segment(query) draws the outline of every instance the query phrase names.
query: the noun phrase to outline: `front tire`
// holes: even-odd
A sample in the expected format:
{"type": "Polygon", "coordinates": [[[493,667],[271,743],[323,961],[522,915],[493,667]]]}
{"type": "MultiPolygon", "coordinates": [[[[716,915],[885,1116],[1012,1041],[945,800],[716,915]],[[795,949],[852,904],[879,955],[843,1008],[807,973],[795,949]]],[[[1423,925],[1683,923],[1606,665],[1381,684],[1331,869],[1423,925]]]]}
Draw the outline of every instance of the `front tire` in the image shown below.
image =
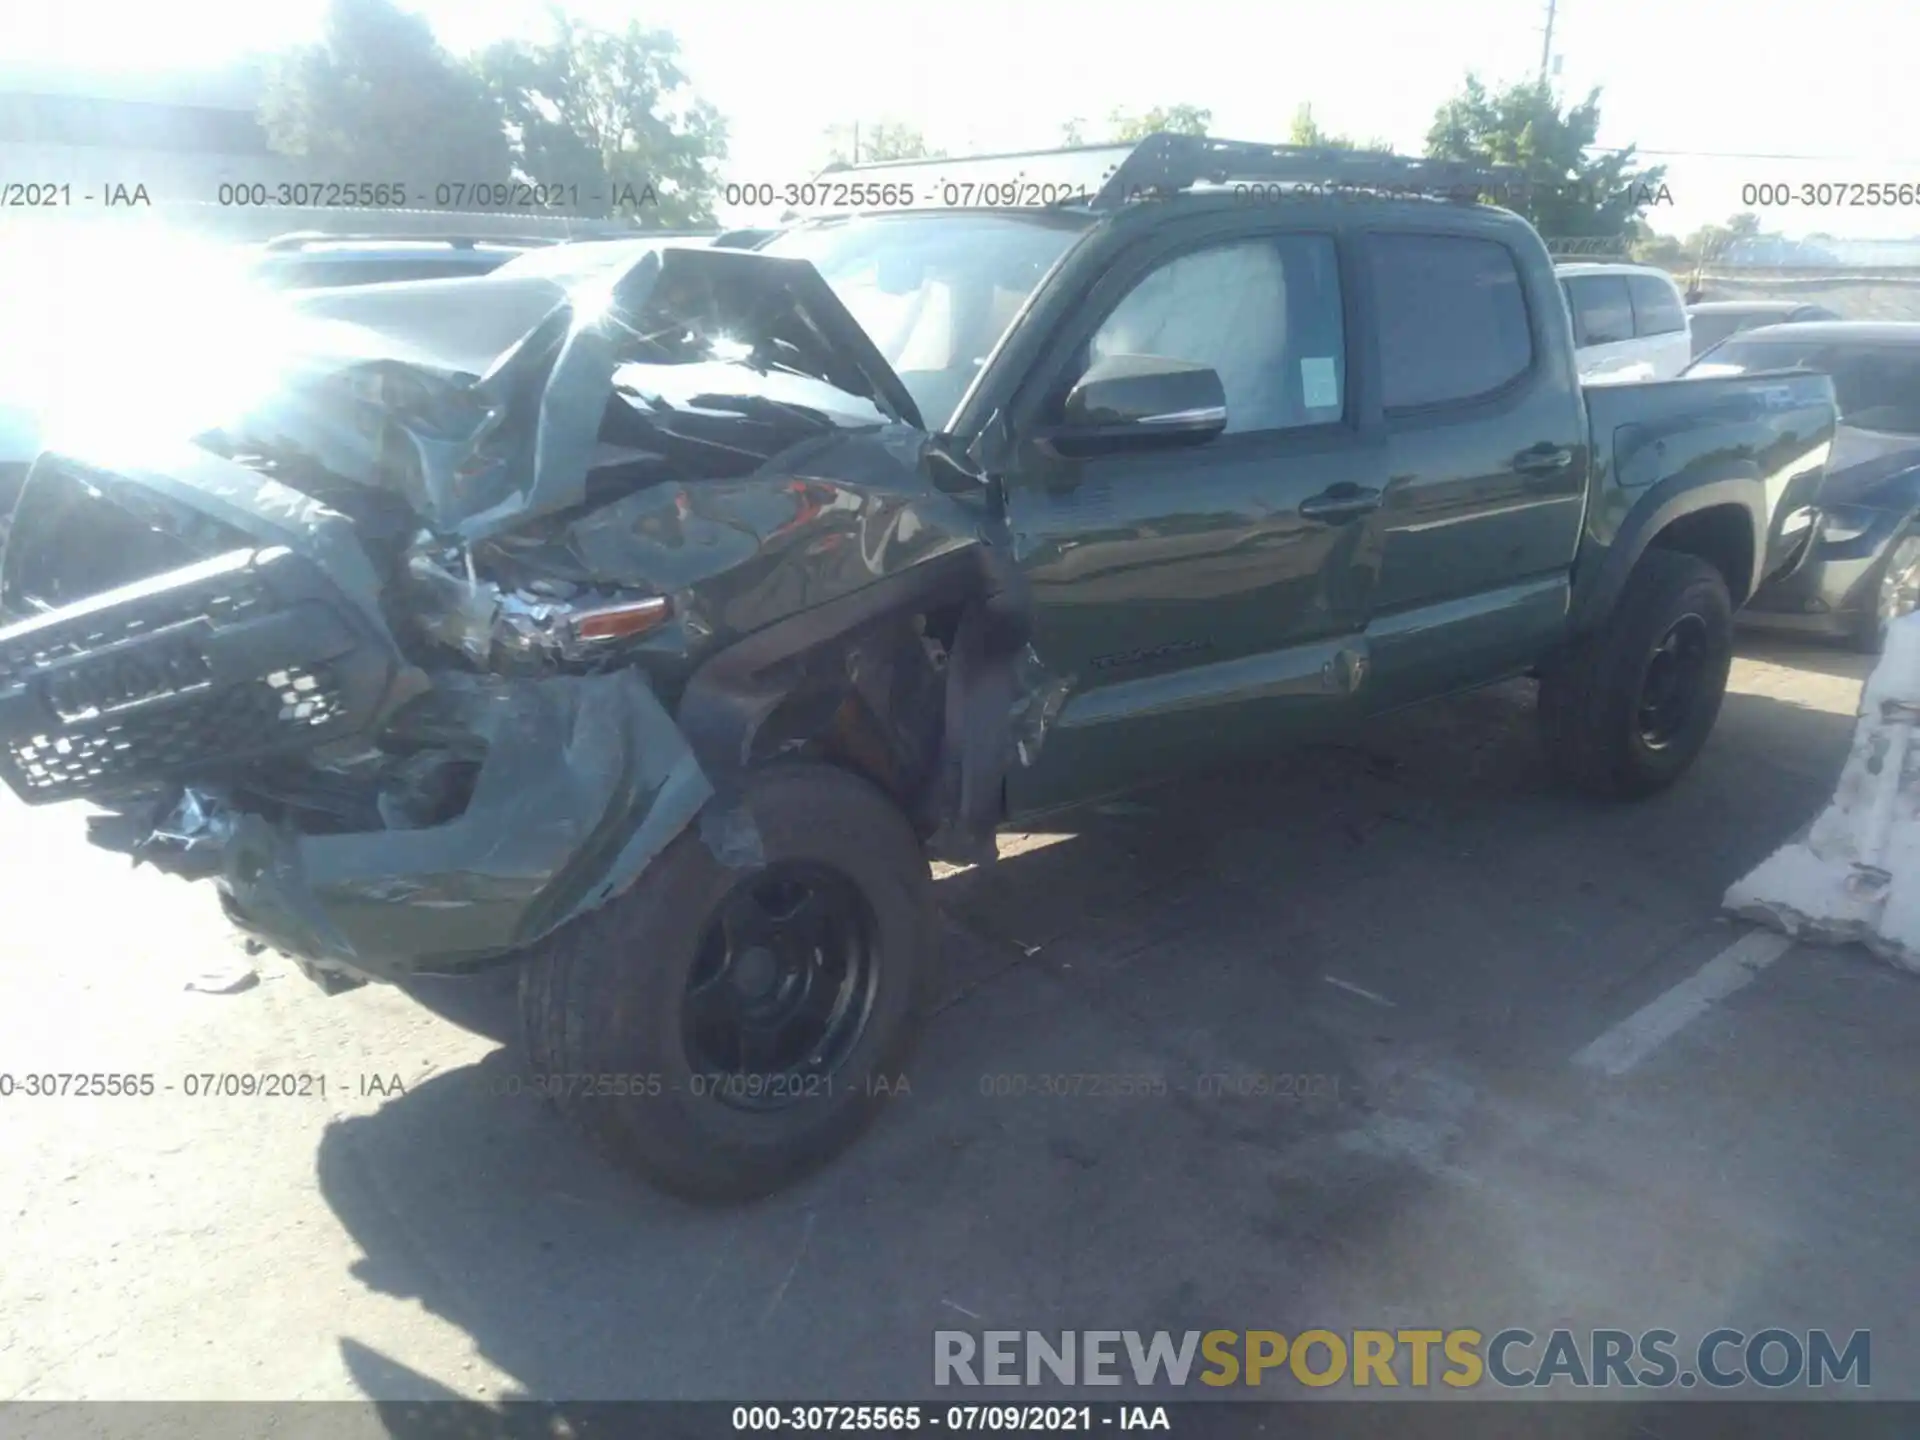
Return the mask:
{"type": "Polygon", "coordinates": [[[1603,798],[1638,799],[1668,788],[1690,767],[1712,730],[1724,696],[1733,649],[1732,605],[1724,578],[1714,566],[1696,556],[1654,549],[1640,559],[1605,626],[1570,646],[1542,673],[1538,714],[1548,760],[1560,780],[1603,798]]]}
{"type": "Polygon", "coordinates": [[[735,1203],[770,1193],[823,1164],[850,1145],[890,1096],[898,1093],[936,955],[937,932],[929,868],[912,825],[882,792],[857,776],[827,766],[793,764],[750,775],[742,801],[759,834],[764,863],[742,871],[720,864],[696,828],[675,840],[630,890],[551,937],[521,970],[522,1022],[536,1083],[609,1159],[670,1193],[702,1203],[735,1203]]]}

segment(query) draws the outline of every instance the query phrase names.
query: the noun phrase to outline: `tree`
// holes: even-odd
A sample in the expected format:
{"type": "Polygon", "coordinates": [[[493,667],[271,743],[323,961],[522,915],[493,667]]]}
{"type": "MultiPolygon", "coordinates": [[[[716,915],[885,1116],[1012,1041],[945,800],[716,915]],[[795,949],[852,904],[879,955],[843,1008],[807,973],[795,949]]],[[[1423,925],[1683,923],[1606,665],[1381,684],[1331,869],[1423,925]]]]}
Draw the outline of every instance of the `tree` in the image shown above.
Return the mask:
{"type": "Polygon", "coordinates": [[[1696,230],[1684,243],[1683,248],[1689,262],[1695,266],[1710,264],[1723,256],[1730,246],[1739,241],[1757,238],[1763,233],[1760,218],[1752,212],[1744,212],[1731,217],[1724,225],[1707,225],[1696,230]]]}
{"type": "Polygon", "coordinates": [[[633,23],[613,32],[579,22],[557,10],[552,11],[553,34],[546,42],[502,41],[482,54],[478,69],[505,116],[516,176],[537,185],[574,187],[562,193],[569,206],[594,214],[628,213],[646,227],[679,227],[712,224],[719,180],[714,167],[726,154],[726,126],[712,106],[694,96],[679,62],[678,44],[670,33],[633,23]]]}
{"type": "Polygon", "coordinates": [[[830,162],[841,164],[865,163],[898,160],[945,158],[946,152],[929,146],[918,127],[902,122],[882,120],[872,124],[852,123],[830,127],[828,134],[830,162]]]}
{"type": "Polygon", "coordinates": [[[1393,147],[1389,141],[1372,139],[1362,144],[1348,137],[1331,133],[1322,129],[1313,117],[1311,105],[1303,104],[1296,110],[1291,124],[1288,143],[1298,146],[1329,148],[1352,151],[1360,150],[1390,153],[1393,147]]]}
{"type": "Polygon", "coordinates": [[[1213,116],[1209,109],[1183,104],[1156,108],[1137,114],[1118,108],[1111,111],[1104,127],[1104,139],[1088,140],[1086,130],[1087,123],[1081,116],[1071,119],[1062,124],[1062,144],[1068,146],[1102,143],[1118,144],[1138,141],[1151,134],[1162,132],[1203,136],[1208,133],[1213,116]]]}
{"type": "Polygon", "coordinates": [[[445,52],[422,17],[399,9],[391,0],[329,0],[320,41],[284,52],[270,66],[259,115],[273,150],[308,163],[315,179],[343,182],[405,183],[415,196],[429,197],[437,184],[488,183],[508,179],[511,165],[500,112],[477,77],[445,52]]]}
{"type": "Polygon", "coordinates": [[[1212,110],[1185,104],[1157,107],[1140,114],[1132,114],[1116,108],[1109,116],[1110,139],[1117,143],[1140,140],[1151,134],[1163,132],[1200,136],[1208,135],[1212,120],[1212,110]]]}
{"type": "Polygon", "coordinates": [[[1679,237],[1655,232],[1642,221],[1636,221],[1630,229],[1627,246],[1627,256],[1637,263],[1659,266],[1677,272],[1694,268],[1696,261],[1686,244],[1679,237]]]}
{"type": "Polygon", "coordinates": [[[1461,93],[1440,106],[1426,140],[1430,157],[1513,166],[1519,171],[1514,186],[1490,197],[1524,213],[1542,234],[1555,239],[1627,235],[1644,208],[1672,202],[1664,184],[1664,167],[1639,168],[1633,146],[1595,158],[1589,155],[1599,127],[1599,89],[1594,89],[1582,103],[1562,112],[1546,82],[1522,82],[1495,94],[1470,74],[1461,93]]]}

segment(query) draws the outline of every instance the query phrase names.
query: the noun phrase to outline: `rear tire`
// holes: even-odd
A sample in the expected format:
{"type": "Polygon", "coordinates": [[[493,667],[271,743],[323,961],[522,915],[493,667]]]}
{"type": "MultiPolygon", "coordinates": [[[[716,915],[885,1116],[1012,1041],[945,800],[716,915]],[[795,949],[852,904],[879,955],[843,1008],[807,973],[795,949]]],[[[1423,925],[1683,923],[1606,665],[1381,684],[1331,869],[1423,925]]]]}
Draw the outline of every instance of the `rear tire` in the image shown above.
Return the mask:
{"type": "Polygon", "coordinates": [[[1544,668],[1539,690],[1539,717],[1546,754],[1557,778],[1587,793],[1615,799],[1641,798],[1667,788],[1688,769],[1705,743],[1720,710],[1732,658],[1732,607],[1725,580],[1717,569],[1697,556],[1652,549],[1639,560],[1605,626],[1571,645],[1544,668]]]}
{"type": "MultiPolygon", "coordinates": [[[[931,873],[911,824],[877,787],[828,765],[779,765],[749,777],[743,802],[760,836],[766,866],[738,872],[719,863],[696,828],[679,836],[631,889],[556,934],[522,967],[522,1023],[536,1083],[610,1160],[676,1196],[704,1203],[740,1202],[778,1190],[847,1148],[900,1085],[937,952],[931,873]],[[744,1048],[715,1061],[714,1002],[800,1011],[821,1004],[808,996],[858,996],[860,1026],[817,1041],[818,1054],[840,1056],[830,1070],[807,1066],[817,1043],[802,1036],[801,1063],[746,1070],[744,1048]],[[763,921],[765,886],[838,898],[822,905],[846,923],[740,946],[733,939],[741,905],[763,921]],[[858,952],[872,960],[825,965],[822,958],[858,952]]],[[[792,914],[821,915],[797,900],[792,914]]]]}

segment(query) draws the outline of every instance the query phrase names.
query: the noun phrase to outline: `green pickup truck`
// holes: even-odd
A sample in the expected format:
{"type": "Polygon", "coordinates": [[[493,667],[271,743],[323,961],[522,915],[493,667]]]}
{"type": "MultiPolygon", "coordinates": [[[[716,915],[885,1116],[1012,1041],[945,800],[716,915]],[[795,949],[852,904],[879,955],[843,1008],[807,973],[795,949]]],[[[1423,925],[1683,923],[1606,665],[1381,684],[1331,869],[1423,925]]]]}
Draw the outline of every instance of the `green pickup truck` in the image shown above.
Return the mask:
{"type": "Polygon", "coordinates": [[[904,1061],[938,949],[928,857],[989,864],[1001,826],[1176,774],[1334,733],[1407,703],[1536,673],[1545,750],[1564,779],[1597,795],[1641,797],[1674,782],[1708,739],[1728,677],[1732,611],[1806,555],[1836,410],[1827,378],[1799,372],[1582,389],[1554,265],[1524,220],[1475,199],[1501,182],[1460,166],[1160,135],[1124,149],[868,167],[823,177],[813,191],[865,210],[809,218],[752,253],[668,245],[630,264],[312,293],[231,343],[281,347],[232,368],[252,389],[182,400],[164,435],[104,418],[95,444],[35,461],[0,571],[0,604],[31,618],[0,633],[0,774],[26,802],[91,801],[95,842],[216,888],[227,916],[328,988],[511,976],[534,1079],[615,1160],[681,1195],[725,1201],[770,1191],[845,1147],[876,1110],[904,1061]]]}

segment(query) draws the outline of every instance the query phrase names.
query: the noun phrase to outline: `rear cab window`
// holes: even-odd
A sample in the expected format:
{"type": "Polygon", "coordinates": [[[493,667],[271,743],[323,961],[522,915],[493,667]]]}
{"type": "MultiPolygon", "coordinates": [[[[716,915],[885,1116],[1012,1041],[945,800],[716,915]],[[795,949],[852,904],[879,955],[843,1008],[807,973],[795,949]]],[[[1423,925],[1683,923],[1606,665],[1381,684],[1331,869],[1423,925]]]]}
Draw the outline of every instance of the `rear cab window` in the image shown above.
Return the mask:
{"type": "Polygon", "coordinates": [[[1671,282],[1654,275],[1631,275],[1626,277],[1634,315],[1636,335],[1647,337],[1680,332],[1687,329],[1688,322],[1681,296],[1671,282]]]}
{"type": "Polygon", "coordinates": [[[1635,334],[1633,299],[1625,276],[1590,275],[1567,278],[1565,285],[1574,321],[1577,345],[1585,347],[1633,340],[1635,334]]]}
{"type": "Polygon", "coordinates": [[[1530,371],[1534,360],[1533,336],[1520,271],[1511,250],[1497,241],[1474,236],[1374,232],[1364,242],[1376,313],[1384,407],[1389,413],[1477,401],[1505,389],[1530,371]]]}

